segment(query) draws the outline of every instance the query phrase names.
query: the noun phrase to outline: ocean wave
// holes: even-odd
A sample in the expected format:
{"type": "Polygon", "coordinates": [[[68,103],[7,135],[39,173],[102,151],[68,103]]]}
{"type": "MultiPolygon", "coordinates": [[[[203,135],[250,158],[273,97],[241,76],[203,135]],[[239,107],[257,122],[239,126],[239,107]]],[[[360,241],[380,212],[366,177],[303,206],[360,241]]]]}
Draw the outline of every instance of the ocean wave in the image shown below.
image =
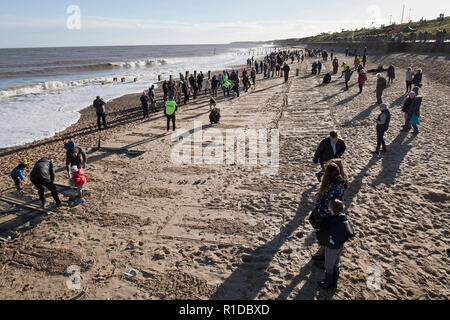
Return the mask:
{"type": "Polygon", "coordinates": [[[167,60],[161,59],[158,60],[140,60],[136,61],[120,62],[113,62],[108,64],[112,66],[112,67],[129,68],[136,68],[152,66],[157,65],[165,65],[167,64],[167,60]]]}
{"type": "Polygon", "coordinates": [[[50,67],[34,69],[15,71],[10,71],[0,72],[0,77],[6,77],[29,76],[40,75],[38,76],[53,74],[64,74],[72,72],[81,71],[92,71],[113,69],[128,68],[141,68],[154,66],[158,66],[166,65],[167,61],[163,59],[155,60],[147,59],[143,60],[120,62],[111,62],[91,64],[50,67]]]}
{"type": "Polygon", "coordinates": [[[27,85],[3,90],[0,90],[0,98],[10,98],[16,96],[31,94],[35,94],[42,93],[48,91],[54,91],[67,89],[84,86],[91,85],[99,85],[106,82],[110,82],[112,80],[112,76],[107,78],[101,78],[89,79],[66,81],[50,81],[42,83],[36,84],[27,85]]]}

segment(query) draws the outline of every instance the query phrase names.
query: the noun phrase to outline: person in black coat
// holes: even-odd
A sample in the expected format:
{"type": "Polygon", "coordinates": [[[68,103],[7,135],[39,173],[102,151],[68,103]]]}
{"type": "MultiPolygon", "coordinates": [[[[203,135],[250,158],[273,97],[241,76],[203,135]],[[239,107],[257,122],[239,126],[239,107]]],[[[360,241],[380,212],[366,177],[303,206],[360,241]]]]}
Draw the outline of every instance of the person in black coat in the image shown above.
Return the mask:
{"type": "Polygon", "coordinates": [[[330,73],[327,73],[323,78],[323,83],[321,84],[329,84],[331,81],[331,77],[330,73]]]}
{"type": "Polygon", "coordinates": [[[67,175],[70,180],[71,176],[70,174],[70,170],[72,166],[77,166],[79,170],[80,169],[86,166],[87,162],[87,158],[86,154],[81,147],[77,146],[72,140],[63,146],[66,148],[66,163],[67,175]]]}
{"type": "Polygon", "coordinates": [[[342,157],[342,156],[346,149],[346,146],[343,140],[338,138],[338,133],[335,131],[331,131],[329,137],[321,141],[315,153],[313,161],[316,165],[320,163],[322,169],[316,175],[320,183],[323,174],[324,166],[329,160],[342,157]]]}
{"type": "Polygon", "coordinates": [[[55,173],[52,162],[46,158],[41,158],[35,165],[33,169],[30,174],[30,181],[35,185],[38,190],[39,197],[41,202],[41,207],[45,208],[46,201],[44,193],[45,193],[44,187],[50,190],[53,197],[57,205],[61,204],[55,185],[54,186],[55,173]]]}
{"type": "Polygon", "coordinates": [[[340,257],[343,251],[344,243],[355,236],[355,233],[346,216],[342,213],[344,209],[344,203],[341,201],[336,199],[332,199],[329,204],[329,210],[331,213],[331,217],[325,226],[316,231],[316,234],[319,244],[325,246],[325,279],[318,283],[319,287],[326,290],[332,290],[336,288],[339,275],[339,267],[340,257]]]}
{"type": "Polygon", "coordinates": [[[395,67],[392,65],[390,65],[387,70],[388,82],[389,85],[395,78],[395,67]]]}

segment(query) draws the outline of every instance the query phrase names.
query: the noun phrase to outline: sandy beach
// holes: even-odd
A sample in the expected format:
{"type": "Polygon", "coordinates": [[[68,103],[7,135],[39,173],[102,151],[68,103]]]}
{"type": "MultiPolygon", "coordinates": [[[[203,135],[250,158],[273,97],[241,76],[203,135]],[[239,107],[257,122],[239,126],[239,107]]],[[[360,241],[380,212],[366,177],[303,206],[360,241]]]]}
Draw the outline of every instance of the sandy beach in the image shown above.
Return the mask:
{"type": "MultiPolygon", "coordinates": [[[[329,85],[320,85],[326,70],[332,70],[331,61],[325,62],[320,76],[309,75],[312,59],[290,65],[290,77],[287,83],[280,77],[265,79],[258,73],[256,87],[234,99],[225,98],[219,89],[217,103],[222,115],[220,124],[209,126],[209,96],[204,94],[186,106],[181,104],[177,113],[177,127],[193,131],[200,122],[204,133],[225,135],[227,129],[279,129],[279,167],[275,175],[261,175],[261,165],[174,165],[170,154],[177,145],[166,132],[166,119],[162,113],[151,114],[150,120],[143,122],[138,94],[129,94],[107,103],[108,131],[97,131],[95,114],[92,108],[84,109],[78,122],[52,138],[18,147],[0,150],[1,190],[3,195],[38,202],[37,191],[28,183],[23,196],[15,195],[9,173],[23,157],[34,163],[44,156],[51,157],[57,169],[57,183],[67,185],[64,143],[72,139],[88,153],[86,196],[87,204],[81,209],[59,208],[47,217],[33,219],[12,232],[10,241],[0,243],[0,296],[4,299],[164,299],[274,299],[289,300],[322,299],[448,299],[450,295],[449,282],[449,231],[450,193],[449,164],[448,56],[402,53],[372,57],[369,52],[367,69],[394,64],[397,78],[384,92],[383,97],[392,114],[390,128],[385,136],[388,152],[379,156],[371,154],[376,145],[376,133],[373,121],[379,113],[375,97],[376,76],[370,73],[362,95],[358,95],[357,75],[352,76],[349,91],[343,91],[344,81],[334,74],[329,85]],[[314,206],[308,196],[319,188],[312,159],[319,142],[333,129],[337,130],[348,146],[343,158],[350,185],[344,196],[347,215],[357,234],[345,247],[341,262],[341,277],[335,294],[320,291],[316,282],[323,279],[323,271],[313,265],[311,257],[317,249],[317,241],[307,218],[314,206]],[[400,133],[404,120],[401,110],[405,95],[405,70],[408,66],[424,69],[420,134],[400,133]],[[146,152],[137,157],[95,150],[100,136],[103,147],[128,147],[146,152]],[[71,290],[66,286],[67,270],[71,266],[78,266],[81,274],[81,289],[71,290]],[[380,289],[367,287],[375,273],[380,281],[380,289]],[[131,267],[140,272],[134,278],[123,274],[131,267]]],[[[338,53],[339,63],[353,64],[353,58],[338,53]]],[[[0,224],[12,217],[0,216],[0,224]]]]}

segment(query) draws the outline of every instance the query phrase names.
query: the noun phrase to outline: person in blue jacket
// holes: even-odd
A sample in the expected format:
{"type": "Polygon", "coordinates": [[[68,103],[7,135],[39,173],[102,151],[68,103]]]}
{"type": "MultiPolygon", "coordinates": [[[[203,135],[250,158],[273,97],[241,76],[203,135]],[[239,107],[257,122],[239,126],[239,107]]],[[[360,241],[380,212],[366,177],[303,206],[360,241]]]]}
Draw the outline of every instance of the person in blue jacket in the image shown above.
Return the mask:
{"type": "Polygon", "coordinates": [[[18,191],[20,191],[23,189],[22,186],[22,182],[25,178],[24,170],[27,168],[28,164],[28,163],[26,159],[23,159],[21,163],[11,171],[11,176],[13,180],[18,191]]]}

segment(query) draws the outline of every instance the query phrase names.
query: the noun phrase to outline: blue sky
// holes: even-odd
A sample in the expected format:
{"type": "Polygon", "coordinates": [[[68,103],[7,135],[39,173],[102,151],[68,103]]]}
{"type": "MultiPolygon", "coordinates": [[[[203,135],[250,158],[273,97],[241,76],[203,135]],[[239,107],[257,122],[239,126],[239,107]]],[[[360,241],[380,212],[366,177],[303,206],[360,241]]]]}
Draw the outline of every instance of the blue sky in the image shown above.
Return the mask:
{"type": "MultiPolygon", "coordinates": [[[[259,41],[306,36],[324,32],[363,27],[369,27],[373,22],[377,25],[388,24],[392,14],[392,21],[400,22],[403,2],[388,0],[348,0],[334,1],[274,0],[244,1],[229,0],[225,1],[171,0],[131,0],[127,1],[113,0],[41,0],[37,1],[25,0],[8,1],[0,0],[0,47],[34,47],[69,46],[171,44],[227,43],[234,41],[259,41]],[[79,30],[68,30],[66,21],[72,16],[66,12],[70,5],[77,5],[81,11],[81,25],[79,30]]],[[[408,19],[417,20],[423,17],[427,19],[435,18],[441,13],[448,13],[449,6],[448,1],[438,0],[407,0],[404,21],[408,19]]]]}

